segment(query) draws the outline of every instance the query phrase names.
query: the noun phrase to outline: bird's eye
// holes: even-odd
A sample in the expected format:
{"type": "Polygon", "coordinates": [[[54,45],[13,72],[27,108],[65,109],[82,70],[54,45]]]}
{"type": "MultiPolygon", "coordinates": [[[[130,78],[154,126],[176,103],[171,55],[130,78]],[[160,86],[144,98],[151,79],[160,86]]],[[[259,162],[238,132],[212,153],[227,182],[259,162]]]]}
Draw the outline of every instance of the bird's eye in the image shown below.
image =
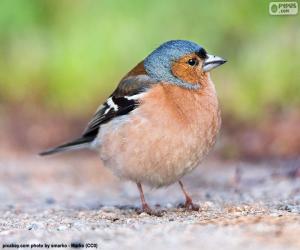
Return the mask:
{"type": "Polygon", "coordinates": [[[194,59],[189,59],[187,63],[191,66],[194,66],[198,64],[196,63],[198,63],[196,59],[192,58],[194,59]]]}

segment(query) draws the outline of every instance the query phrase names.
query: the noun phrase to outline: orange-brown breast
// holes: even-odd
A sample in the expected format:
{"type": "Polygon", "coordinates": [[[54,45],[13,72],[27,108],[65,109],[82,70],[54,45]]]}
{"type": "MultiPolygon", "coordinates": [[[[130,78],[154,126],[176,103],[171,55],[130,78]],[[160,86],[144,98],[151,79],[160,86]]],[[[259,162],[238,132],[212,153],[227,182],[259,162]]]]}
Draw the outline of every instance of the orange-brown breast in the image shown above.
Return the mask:
{"type": "Polygon", "coordinates": [[[155,85],[150,91],[146,93],[139,107],[133,111],[126,117],[122,117],[102,126],[99,133],[100,149],[100,155],[103,160],[105,165],[112,169],[119,176],[133,181],[145,183],[157,187],[171,184],[196,167],[211,148],[215,141],[220,125],[220,118],[217,97],[212,83],[207,79],[207,87],[192,91],[184,89],[174,85],[162,84],[155,85]]]}
{"type": "Polygon", "coordinates": [[[219,108],[218,101],[216,93],[215,88],[209,77],[208,73],[202,74],[200,75],[201,87],[197,90],[190,90],[169,84],[161,84],[155,87],[147,94],[143,100],[143,103],[152,103],[152,106],[161,107],[161,111],[156,109],[156,112],[162,112],[172,114],[174,119],[184,126],[190,127],[193,123],[203,119],[203,115],[206,113],[210,113],[212,118],[216,112],[219,113],[219,108]]]}

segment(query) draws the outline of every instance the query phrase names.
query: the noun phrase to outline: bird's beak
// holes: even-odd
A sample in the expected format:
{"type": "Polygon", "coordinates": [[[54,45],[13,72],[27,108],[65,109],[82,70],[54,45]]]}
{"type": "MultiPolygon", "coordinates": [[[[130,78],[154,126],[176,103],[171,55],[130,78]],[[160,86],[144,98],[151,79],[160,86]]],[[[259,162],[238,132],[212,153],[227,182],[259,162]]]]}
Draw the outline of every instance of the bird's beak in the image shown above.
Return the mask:
{"type": "Polygon", "coordinates": [[[218,56],[210,55],[208,54],[206,59],[204,61],[202,68],[203,72],[207,72],[225,63],[226,62],[227,62],[226,60],[218,56]]]}

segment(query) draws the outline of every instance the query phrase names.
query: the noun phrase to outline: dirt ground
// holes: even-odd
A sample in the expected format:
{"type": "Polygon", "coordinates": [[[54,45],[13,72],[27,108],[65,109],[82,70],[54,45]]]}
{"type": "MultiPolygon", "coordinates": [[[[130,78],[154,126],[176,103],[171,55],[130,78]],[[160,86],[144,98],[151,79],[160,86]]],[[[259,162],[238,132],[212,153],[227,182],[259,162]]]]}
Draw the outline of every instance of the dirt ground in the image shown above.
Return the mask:
{"type": "Polygon", "coordinates": [[[278,161],[268,161],[256,163],[234,162],[222,162],[211,159],[206,161],[195,171],[182,180],[194,199],[201,207],[200,212],[187,212],[177,206],[184,200],[178,185],[158,190],[146,189],[146,198],[152,206],[165,211],[162,217],[156,217],[145,214],[139,214],[135,211],[139,206],[138,192],[134,184],[119,180],[101,165],[94,154],[74,154],[63,156],[43,158],[33,155],[0,155],[0,241],[3,248],[8,244],[15,244],[13,248],[28,249],[35,244],[43,244],[38,249],[45,244],[64,244],[63,248],[70,248],[72,243],[85,248],[96,246],[84,244],[97,244],[98,249],[239,249],[300,249],[300,182],[299,178],[300,160],[278,161]],[[20,244],[29,244],[22,248],[20,244]]]}

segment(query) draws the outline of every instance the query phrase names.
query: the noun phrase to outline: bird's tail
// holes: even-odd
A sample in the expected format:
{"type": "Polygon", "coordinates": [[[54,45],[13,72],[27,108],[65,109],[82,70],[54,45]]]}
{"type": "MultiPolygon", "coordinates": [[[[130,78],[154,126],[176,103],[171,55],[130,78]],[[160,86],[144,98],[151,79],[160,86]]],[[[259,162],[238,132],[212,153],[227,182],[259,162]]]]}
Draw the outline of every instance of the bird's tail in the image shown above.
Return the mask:
{"type": "Polygon", "coordinates": [[[88,148],[90,144],[93,140],[95,138],[86,137],[82,137],[61,145],[47,150],[39,153],[40,156],[44,156],[53,154],[63,152],[88,148]]]}

